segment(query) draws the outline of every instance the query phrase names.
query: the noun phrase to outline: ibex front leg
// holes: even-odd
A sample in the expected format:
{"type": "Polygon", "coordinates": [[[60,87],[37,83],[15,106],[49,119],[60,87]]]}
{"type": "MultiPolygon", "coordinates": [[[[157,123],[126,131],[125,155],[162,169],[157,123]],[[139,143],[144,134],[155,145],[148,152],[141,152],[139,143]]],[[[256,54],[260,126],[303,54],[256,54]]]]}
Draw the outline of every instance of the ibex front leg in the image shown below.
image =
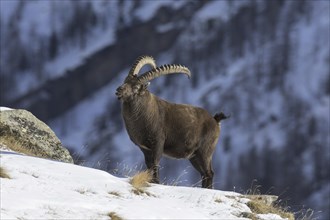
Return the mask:
{"type": "Polygon", "coordinates": [[[145,160],[146,165],[148,169],[152,175],[152,182],[155,183],[159,183],[159,165],[160,161],[163,151],[163,146],[158,146],[151,150],[149,150],[141,148],[144,154],[145,160]]]}

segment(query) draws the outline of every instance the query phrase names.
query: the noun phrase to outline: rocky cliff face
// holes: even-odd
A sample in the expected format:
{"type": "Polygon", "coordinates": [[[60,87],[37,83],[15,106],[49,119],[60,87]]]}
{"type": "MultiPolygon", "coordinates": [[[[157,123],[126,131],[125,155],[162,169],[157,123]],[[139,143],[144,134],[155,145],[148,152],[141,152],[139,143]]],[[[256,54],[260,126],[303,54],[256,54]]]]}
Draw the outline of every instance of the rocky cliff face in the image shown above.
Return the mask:
{"type": "MultiPolygon", "coordinates": [[[[2,103],[26,108],[50,122],[61,140],[75,152],[76,159],[90,166],[95,166],[109,171],[130,169],[143,163],[142,153],[130,142],[122,123],[119,105],[114,95],[115,89],[122,81],[137,56],[142,54],[153,55],[159,65],[166,63],[179,63],[188,66],[193,74],[191,82],[176,76],[163,77],[152,82],[150,90],[161,97],[171,101],[192,104],[204,107],[212,113],[222,110],[232,114],[231,120],[222,123],[222,132],[214,159],[216,188],[245,191],[257,179],[263,193],[270,190],[275,194],[281,194],[283,199],[289,198],[291,207],[297,210],[304,205],[315,208],[315,212],[324,211],[319,215],[325,218],[329,217],[329,168],[330,155],[329,136],[330,57],[329,52],[329,2],[322,1],[198,1],[185,1],[161,3],[118,1],[99,7],[93,3],[92,8],[99,19],[94,23],[87,23],[85,28],[71,39],[86,39],[86,48],[105,34],[93,35],[93,31],[102,26],[103,33],[108,29],[114,36],[111,42],[93,53],[78,66],[66,71],[62,78],[52,77],[52,82],[44,79],[39,88],[28,92],[23,96],[11,95],[7,91],[2,103]],[[112,10],[111,15],[106,15],[101,7],[112,10]]],[[[187,162],[163,159],[161,173],[165,182],[178,181],[183,185],[193,185],[200,179],[187,162]]],[[[61,37],[60,51],[66,41],[61,28],[55,29],[61,37]]],[[[15,79],[3,74],[1,76],[15,84],[15,79]]],[[[84,3],[69,10],[84,8],[84,3]]],[[[53,60],[65,55],[58,53],[53,60]]]]}

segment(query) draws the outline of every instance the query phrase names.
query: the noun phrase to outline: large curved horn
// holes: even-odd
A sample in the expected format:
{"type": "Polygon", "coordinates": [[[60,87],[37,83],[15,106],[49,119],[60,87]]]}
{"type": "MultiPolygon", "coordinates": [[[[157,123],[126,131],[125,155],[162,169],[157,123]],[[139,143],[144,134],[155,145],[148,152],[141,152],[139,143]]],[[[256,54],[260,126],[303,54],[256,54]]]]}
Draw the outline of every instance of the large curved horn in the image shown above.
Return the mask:
{"type": "Polygon", "coordinates": [[[138,77],[138,79],[141,83],[145,83],[153,79],[162,75],[178,73],[183,73],[187,75],[190,79],[191,75],[190,70],[186,67],[182,65],[171,64],[167,64],[153,69],[145,73],[138,77]]]}
{"type": "Polygon", "coordinates": [[[129,72],[129,75],[137,75],[138,73],[144,65],[149,64],[152,68],[156,68],[156,64],[154,58],[150,56],[141,56],[137,58],[137,59],[133,65],[129,72]]]}

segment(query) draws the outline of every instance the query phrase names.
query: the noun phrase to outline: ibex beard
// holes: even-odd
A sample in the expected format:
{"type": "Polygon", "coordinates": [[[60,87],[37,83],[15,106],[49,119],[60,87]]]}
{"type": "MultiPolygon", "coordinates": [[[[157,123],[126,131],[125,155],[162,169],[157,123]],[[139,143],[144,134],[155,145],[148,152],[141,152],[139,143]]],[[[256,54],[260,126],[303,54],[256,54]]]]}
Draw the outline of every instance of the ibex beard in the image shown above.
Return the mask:
{"type": "Polygon", "coordinates": [[[205,110],[201,108],[189,105],[171,103],[156,96],[148,91],[147,87],[150,81],[160,76],[168,74],[181,73],[188,75],[190,78],[190,71],[186,66],[170,64],[157,67],[154,59],[149,56],[141,56],[136,60],[126,78],[123,85],[117,88],[116,93],[118,98],[122,103],[122,114],[128,134],[133,143],[140,148],[144,155],[146,165],[152,174],[152,183],[159,183],[159,163],[162,155],[174,158],[180,159],[184,158],[189,160],[193,166],[202,176],[202,188],[213,188],[213,179],[212,158],[220,133],[220,121],[229,117],[220,112],[213,117],[205,110]],[[138,76],[138,73],[144,65],[150,65],[152,69],[138,76]]]}

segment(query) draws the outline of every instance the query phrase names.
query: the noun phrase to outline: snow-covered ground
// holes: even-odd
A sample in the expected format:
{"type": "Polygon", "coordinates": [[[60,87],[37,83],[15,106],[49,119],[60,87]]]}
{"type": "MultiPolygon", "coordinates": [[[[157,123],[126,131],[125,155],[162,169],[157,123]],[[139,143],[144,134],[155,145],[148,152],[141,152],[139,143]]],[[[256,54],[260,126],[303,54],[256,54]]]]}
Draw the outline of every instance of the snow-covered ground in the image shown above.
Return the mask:
{"type": "MultiPolygon", "coordinates": [[[[247,219],[239,216],[244,212],[252,212],[246,204],[249,200],[234,192],[228,192],[198,188],[157,185],[153,184],[145,189],[149,193],[137,195],[132,192],[133,188],[129,182],[129,178],[121,178],[115,177],[104,171],[50,160],[27,156],[3,150],[0,155],[1,167],[5,169],[11,178],[1,178],[1,219],[110,219],[109,213],[114,213],[124,219],[247,219]]],[[[273,214],[258,215],[262,219],[283,219],[273,214]]]]}
{"type": "Polygon", "coordinates": [[[13,109],[6,107],[1,107],[0,105],[0,111],[4,111],[11,110],[13,109]]]}

